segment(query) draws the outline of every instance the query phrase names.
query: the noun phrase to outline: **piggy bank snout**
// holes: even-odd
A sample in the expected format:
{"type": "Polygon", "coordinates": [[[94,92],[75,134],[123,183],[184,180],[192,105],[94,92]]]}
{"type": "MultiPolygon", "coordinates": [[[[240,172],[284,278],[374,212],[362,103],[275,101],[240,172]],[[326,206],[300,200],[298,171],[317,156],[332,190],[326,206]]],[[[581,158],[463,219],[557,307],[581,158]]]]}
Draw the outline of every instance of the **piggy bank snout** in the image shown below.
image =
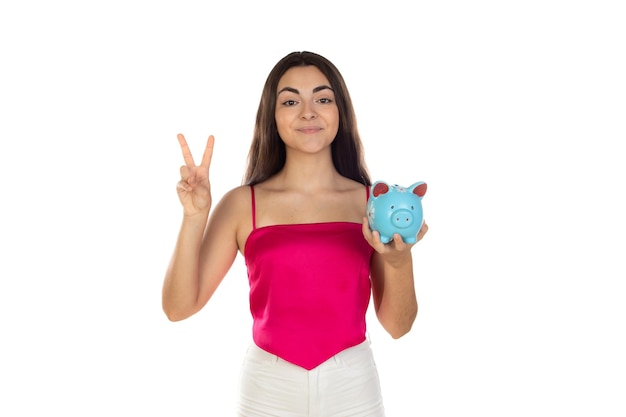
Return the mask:
{"type": "Polygon", "coordinates": [[[413,224],[414,220],[414,214],[410,210],[406,209],[400,209],[392,212],[391,215],[391,223],[396,227],[400,229],[408,228],[413,224]]]}

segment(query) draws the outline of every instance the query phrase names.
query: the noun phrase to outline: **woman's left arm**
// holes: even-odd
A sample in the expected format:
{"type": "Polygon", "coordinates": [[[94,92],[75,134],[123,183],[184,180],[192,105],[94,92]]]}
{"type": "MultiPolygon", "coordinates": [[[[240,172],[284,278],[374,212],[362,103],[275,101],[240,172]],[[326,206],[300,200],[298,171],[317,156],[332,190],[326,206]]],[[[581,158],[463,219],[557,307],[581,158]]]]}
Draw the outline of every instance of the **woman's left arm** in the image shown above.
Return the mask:
{"type": "MultiPolygon", "coordinates": [[[[382,243],[378,232],[371,230],[366,218],[363,222],[363,233],[365,238],[375,250],[371,263],[371,275],[373,299],[377,317],[384,329],[395,339],[399,338],[409,332],[416,317],[418,309],[418,305],[415,291],[412,256],[411,250],[414,244],[408,244],[404,242],[399,234],[394,235],[393,239],[387,244],[382,243]]],[[[428,230],[428,225],[424,223],[417,236],[417,241],[421,240],[428,230]]]]}

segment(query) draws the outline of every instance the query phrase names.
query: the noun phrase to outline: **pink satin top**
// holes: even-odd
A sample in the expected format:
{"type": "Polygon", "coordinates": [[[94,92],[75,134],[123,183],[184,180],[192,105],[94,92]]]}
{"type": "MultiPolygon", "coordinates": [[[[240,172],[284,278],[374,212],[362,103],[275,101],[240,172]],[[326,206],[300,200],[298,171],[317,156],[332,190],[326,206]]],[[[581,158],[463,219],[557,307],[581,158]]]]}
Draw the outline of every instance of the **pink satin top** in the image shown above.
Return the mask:
{"type": "Polygon", "coordinates": [[[252,200],[252,219],[253,229],[247,240],[244,251],[250,287],[249,301],[253,322],[253,340],[258,347],[300,367],[310,370],[345,349],[363,342],[366,337],[366,313],[371,295],[370,272],[370,260],[374,250],[363,237],[360,223],[342,222],[273,225],[257,228],[256,223],[254,188],[251,186],[252,200]]]}

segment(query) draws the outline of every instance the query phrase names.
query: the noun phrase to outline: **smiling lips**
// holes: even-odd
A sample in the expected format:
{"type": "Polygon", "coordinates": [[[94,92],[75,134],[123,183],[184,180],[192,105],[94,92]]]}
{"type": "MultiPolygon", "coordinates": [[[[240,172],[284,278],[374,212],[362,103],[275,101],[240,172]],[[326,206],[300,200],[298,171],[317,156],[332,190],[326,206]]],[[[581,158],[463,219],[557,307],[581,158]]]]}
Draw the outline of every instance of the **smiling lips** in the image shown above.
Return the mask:
{"type": "Polygon", "coordinates": [[[302,133],[308,134],[312,134],[317,133],[323,129],[321,127],[313,126],[304,126],[306,127],[299,128],[296,130],[302,133]]]}

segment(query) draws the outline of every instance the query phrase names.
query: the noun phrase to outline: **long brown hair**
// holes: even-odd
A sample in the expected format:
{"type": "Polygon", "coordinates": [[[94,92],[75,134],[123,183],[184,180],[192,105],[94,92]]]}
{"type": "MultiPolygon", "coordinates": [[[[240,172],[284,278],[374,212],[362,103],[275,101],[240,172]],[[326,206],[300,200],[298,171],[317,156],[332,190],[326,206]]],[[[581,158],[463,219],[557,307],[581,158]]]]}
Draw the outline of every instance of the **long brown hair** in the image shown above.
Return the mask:
{"type": "Polygon", "coordinates": [[[358,132],[355,113],[349,93],[343,77],[334,64],[319,54],[305,51],[290,53],[280,60],[270,72],[264,86],[257,114],[252,143],[248,155],[248,164],[243,184],[254,185],[267,179],[282,169],[285,163],[286,154],[285,146],[278,133],[275,117],[277,94],[277,87],[280,79],[288,69],[298,66],[315,66],[324,74],[329,81],[334,92],[340,118],[338,132],[331,146],[334,166],[341,175],[369,186],[371,181],[364,159],[362,143],[358,132]]]}

